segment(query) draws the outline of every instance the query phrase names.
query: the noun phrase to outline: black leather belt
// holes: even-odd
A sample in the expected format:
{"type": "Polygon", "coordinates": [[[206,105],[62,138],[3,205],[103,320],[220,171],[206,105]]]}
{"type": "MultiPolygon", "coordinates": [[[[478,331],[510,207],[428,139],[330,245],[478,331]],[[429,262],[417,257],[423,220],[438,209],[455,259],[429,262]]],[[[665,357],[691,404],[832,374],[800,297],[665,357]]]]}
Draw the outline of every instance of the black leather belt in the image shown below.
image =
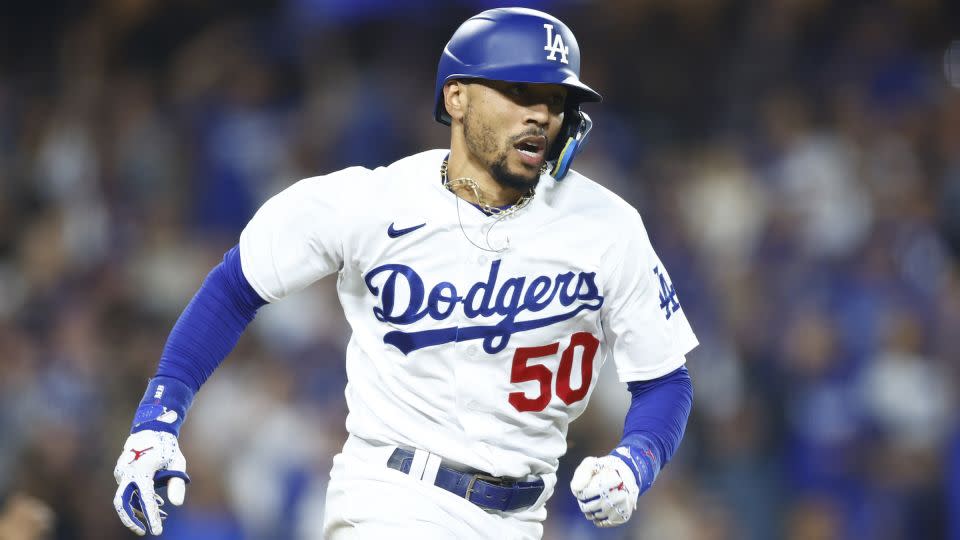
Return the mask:
{"type": "MultiPolygon", "coordinates": [[[[535,503],[544,490],[544,483],[542,479],[530,482],[490,476],[479,473],[461,471],[441,463],[438,469],[434,485],[465,499],[482,508],[503,511],[512,511],[527,508],[535,503]]],[[[389,458],[387,467],[409,474],[414,457],[414,450],[397,447],[389,458]]]]}

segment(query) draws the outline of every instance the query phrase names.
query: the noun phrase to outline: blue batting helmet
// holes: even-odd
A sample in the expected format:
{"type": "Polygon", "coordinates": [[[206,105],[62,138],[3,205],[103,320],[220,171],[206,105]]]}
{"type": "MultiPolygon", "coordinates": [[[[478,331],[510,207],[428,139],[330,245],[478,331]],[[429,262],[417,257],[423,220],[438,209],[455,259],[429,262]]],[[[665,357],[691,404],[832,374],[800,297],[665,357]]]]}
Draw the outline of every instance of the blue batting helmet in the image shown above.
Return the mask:
{"type": "Polygon", "coordinates": [[[592,125],[588,116],[580,110],[580,103],[601,101],[601,95],[580,81],[580,55],[578,43],[570,29],[558,19],[544,12],[525,8],[499,8],[485,11],[468,19],[456,30],[444,49],[439,62],[435,90],[435,118],[439,122],[450,126],[451,119],[444,106],[443,86],[451,79],[480,79],[526,83],[560,84],[568,89],[564,123],[560,136],[548,154],[548,158],[553,164],[552,175],[559,180],[565,175],[573,158],[583,146],[592,125]]]}

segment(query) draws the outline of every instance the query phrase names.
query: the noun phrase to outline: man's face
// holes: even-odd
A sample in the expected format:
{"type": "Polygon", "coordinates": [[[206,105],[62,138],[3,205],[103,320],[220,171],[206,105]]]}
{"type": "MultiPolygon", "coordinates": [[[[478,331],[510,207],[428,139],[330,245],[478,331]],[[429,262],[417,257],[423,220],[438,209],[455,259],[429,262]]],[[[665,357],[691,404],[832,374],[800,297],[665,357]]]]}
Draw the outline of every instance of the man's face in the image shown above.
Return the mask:
{"type": "Polygon", "coordinates": [[[463,117],[463,129],[466,145],[471,154],[488,169],[495,180],[502,186],[520,190],[525,190],[536,184],[548,150],[556,138],[562,123],[564,106],[567,92],[563,85],[518,83],[495,81],[472,81],[467,87],[470,97],[463,117]]]}

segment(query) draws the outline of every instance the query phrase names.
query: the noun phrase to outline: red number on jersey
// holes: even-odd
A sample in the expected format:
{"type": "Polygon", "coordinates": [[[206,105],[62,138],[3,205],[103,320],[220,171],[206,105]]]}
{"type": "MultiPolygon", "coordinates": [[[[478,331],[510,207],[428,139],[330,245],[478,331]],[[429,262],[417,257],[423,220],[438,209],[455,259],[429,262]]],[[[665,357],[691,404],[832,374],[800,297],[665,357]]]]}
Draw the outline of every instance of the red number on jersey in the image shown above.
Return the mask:
{"type": "MultiPolygon", "coordinates": [[[[599,340],[589,333],[581,332],[571,336],[570,345],[563,351],[557,372],[556,393],[565,404],[570,405],[583,399],[588,393],[593,374],[593,361],[599,346],[599,340]],[[576,347],[582,347],[580,373],[581,371],[581,385],[576,389],[571,389],[571,378],[576,347]]],[[[518,348],[515,352],[511,372],[511,383],[517,383],[537,380],[540,384],[540,393],[534,398],[528,398],[524,392],[510,392],[508,399],[509,403],[520,412],[536,412],[545,409],[552,397],[551,386],[553,375],[549,368],[541,364],[527,365],[527,360],[555,355],[559,349],[559,342],[544,346],[518,348]]]]}
{"type": "Polygon", "coordinates": [[[570,405],[583,399],[588,393],[593,372],[593,361],[600,342],[591,333],[581,332],[572,335],[570,345],[564,350],[557,372],[556,393],[566,404],[570,405]],[[581,364],[581,386],[575,390],[570,387],[575,348],[582,347],[581,364]]]}
{"type": "Polygon", "coordinates": [[[515,351],[511,372],[511,382],[516,383],[537,380],[540,384],[540,395],[533,399],[527,398],[523,392],[513,392],[509,394],[509,401],[519,412],[536,411],[542,411],[549,402],[552,396],[550,387],[552,378],[552,373],[546,366],[539,364],[529,366],[525,364],[529,359],[551,356],[557,353],[559,346],[559,342],[545,346],[520,348],[515,351]]]}

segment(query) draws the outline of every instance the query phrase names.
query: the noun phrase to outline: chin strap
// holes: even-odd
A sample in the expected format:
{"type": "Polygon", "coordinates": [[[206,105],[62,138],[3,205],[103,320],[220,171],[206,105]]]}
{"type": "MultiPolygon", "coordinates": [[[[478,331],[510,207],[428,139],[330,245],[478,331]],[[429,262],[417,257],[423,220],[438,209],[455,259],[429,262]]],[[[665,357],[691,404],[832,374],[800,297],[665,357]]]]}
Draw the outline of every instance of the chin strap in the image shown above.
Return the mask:
{"type": "Polygon", "coordinates": [[[554,163],[550,175],[559,181],[563,179],[569,170],[575,156],[581,151],[587,140],[593,124],[589,116],[585,112],[579,111],[575,111],[579,118],[573,132],[568,138],[554,163]]]}

